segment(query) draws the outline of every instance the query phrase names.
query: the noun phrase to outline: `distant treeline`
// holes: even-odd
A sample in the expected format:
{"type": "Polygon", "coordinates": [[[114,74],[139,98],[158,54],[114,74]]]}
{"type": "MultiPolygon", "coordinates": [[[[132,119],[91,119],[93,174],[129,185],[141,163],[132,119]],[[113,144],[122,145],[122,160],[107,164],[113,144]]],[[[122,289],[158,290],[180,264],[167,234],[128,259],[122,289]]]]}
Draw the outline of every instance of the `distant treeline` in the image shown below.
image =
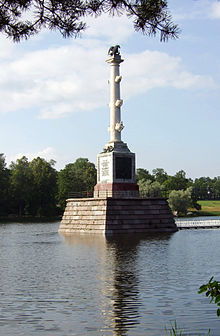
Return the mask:
{"type": "Polygon", "coordinates": [[[92,192],[96,181],[96,169],[94,164],[83,158],[79,158],[73,163],[67,164],[63,170],[57,171],[54,167],[55,163],[54,159],[48,162],[45,159],[38,157],[29,162],[25,156],[10,164],[9,168],[6,167],[6,163],[4,155],[0,153],[0,216],[18,216],[49,217],[61,214],[65,206],[65,201],[69,191],[73,191],[77,192],[84,191],[92,192]]]}
{"type": "MultiPolygon", "coordinates": [[[[65,202],[69,192],[86,192],[89,194],[93,192],[94,185],[96,184],[96,170],[95,165],[84,158],[79,158],[73,163],[67,164],[64,169],[58,171],[54,168],[55,160],[47,161],[42,158],[38,157],[29,162],[25,156],[11,163],[7,169],[4,154],[0,154],[0,216],[19,216],[48,217],[62,214],[65,206],[65,202]]],[[[220,199],[220,177],[216,177],[212,179],[208,177],[203,177],[193,180],[186,177],[186,173],[182,170],[178,172],[173,176],[168,175],[162,168],[153,169],[152,174],[147,170],[140,168],[137,171],[137,179],[141,192],[147,197],[154,197],[161,196],[168,197],[173,190],[187,190],[190,186],[192,191],[191,196],[195,204],[197,199],[220,199]]]]}
{"type": "Polygon", "coordinates": [[[143,181],[148,181],[149,185],[151,183],[158,182],[161,187],[162,191],[162,196],[168,197],[171,191],[176,190],[185,190],[191,186],[192,192],[192,198],[196,200],[203,200],[220,199],[220,176],[214,177],[213,179],[209,177],[201,177],[194,180],[186,177],[185,171],[181,170],[179,171],[173,176],[168,175],[162,168],[157,168],[152,170],[152,174],[151,175],[147,169],[138,168],[136,176],[139,182],[139,186],[143,181]]]}

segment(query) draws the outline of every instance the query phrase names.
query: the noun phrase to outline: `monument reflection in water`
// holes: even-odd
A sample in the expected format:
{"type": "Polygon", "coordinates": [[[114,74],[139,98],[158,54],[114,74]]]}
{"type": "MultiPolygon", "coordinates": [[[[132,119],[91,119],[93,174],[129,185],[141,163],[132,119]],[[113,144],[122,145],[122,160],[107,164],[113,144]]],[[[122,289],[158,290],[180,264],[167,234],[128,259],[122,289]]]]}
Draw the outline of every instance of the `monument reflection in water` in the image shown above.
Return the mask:
{"type": "MultiPolygon", "coordinates": [[[[112,331],[115,336],[127,336],[129,329],[134,328],[136,329],[140,322],[141,316],[140,310],[142,305],[142,296],[139,287],[139,279],[138,252],[140,243],[145,241],[150,243],[156,239],[165,241],[170,239],[170,234],[162,234],[156,237],[152,236],[147,238],[128,235],[123,237],[124,239],[113,237],[109,237],[105,238],[101,236],[87,235],[81,235],[77,234],[64,236],[68,245],[91,247],[97,249],[100,266],[98,277],[100,282],[101,302],[100,302],[103,318],[104,316],[104,326],[99,330],[104,336],[107,331],[112,331]]],[[[149,313],[148,320],[150,323],[151,318],[149,313]]]]}

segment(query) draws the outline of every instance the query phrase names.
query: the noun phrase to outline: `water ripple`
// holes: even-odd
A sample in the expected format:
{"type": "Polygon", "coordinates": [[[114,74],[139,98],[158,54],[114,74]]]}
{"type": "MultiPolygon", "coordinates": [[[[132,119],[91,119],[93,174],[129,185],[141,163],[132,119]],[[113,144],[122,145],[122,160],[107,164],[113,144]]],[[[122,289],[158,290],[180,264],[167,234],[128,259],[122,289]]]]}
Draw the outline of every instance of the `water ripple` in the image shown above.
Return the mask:
{"type": "Polygon", "coordinates": [[[59,223],[51,224],[15,224],[0,226],[1,246],[0,264],[1,270],[0,285],[0,320],[1,334],[9,336],[30,336],[34,335],[55,336],[91,335],[98,336],[118,335],[119,336],[140,335],[156,336],[165,335],[164,328],[171,321],[176,320],[187,336],[207,332],[210,327],[214,336],[219,336],[220,321],[216,316],[216,305],[209,305],[206,297],[197,294],[198,287],[213,275],[220,280],[220,230],[182,231],[174,234],[145,237],[132,236],[106,239],[102,236],[77,236],[62,237],[57,234],[59,223]]]}

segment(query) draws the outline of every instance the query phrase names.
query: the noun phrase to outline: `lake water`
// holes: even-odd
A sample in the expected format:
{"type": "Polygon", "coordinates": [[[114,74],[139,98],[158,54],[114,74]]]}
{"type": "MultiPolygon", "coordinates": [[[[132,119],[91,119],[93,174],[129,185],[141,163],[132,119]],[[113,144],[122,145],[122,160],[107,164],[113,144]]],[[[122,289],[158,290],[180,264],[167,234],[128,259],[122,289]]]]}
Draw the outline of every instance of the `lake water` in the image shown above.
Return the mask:
{"type": "Polygon", "coordinates": [[[64,238],[57,233],[59,223],[41,224],[13,224],[0,224],[0,227],[0,330],[0,335],[23,336],[41,335],[50,336],[63,336],[90,335],[95,336],[114,335],[119,336],[138,335],[156,336],[165,335],[164,327],[169,325],[169,321],[176,320],[178,325],[185,330],[184,335],[203,335],[211,328],[211,335],[220,336],[220,319],[216,315],[216,304],[210,304],[206,296],[197,294],[200,285],[207,281],[213,275],[220,281],[220,230],[182,230],[171,235],[166,234],[155,237],[141,238],[136,236],[107,239],[101,236],[71,236],[64,238]]]}

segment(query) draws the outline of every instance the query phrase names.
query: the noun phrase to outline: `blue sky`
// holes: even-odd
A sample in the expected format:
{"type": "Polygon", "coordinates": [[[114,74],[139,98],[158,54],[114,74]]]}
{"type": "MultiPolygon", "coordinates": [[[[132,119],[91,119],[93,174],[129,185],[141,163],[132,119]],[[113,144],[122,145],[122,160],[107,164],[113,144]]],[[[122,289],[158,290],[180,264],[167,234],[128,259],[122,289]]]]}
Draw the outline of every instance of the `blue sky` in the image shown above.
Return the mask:
{"type": "Polygon", "coordinates": [[[30,160],[38,156],[57,161],[56,166],[58,170],[64,168],[67,163],[73,162],[79,157],[85,157],[95,163],[97,155],[109,140],[108,128],[109,124],[109,87],[107,83],[110,69],[106,61],[109,47],[118,43],[121,47],[121,54],[125,61],[121,65],[121,73],[123,77],[121,84],[121,91],[124,102],[122,109],[122,119],[125,127],[122,133],[122,139],[136,155],[137,166],[151,170],[155,168],[163,168],[171,175],[182,169],[192,178],[203,176],[220,176],[220,157],[219,153],[220,143],[220,98],[219,94],[220,84],[220,2],[212,0],[170,0],[169,6],[174,19],[179,25],[181,30],[180,38],[164,43],[160,42],[159,37],[151,38],[144,36],[140,33],[134,32],[132,22],[125,17],[111,18],[104,16],[87,20],[88,28],[80,39],[64,39],[57,33],[45,31],[27,41],[16,44],[0,36],[0,118],[1,122],[0,141],[0,152],[4,153],[8,164],[25,154],[30,160]]]}

